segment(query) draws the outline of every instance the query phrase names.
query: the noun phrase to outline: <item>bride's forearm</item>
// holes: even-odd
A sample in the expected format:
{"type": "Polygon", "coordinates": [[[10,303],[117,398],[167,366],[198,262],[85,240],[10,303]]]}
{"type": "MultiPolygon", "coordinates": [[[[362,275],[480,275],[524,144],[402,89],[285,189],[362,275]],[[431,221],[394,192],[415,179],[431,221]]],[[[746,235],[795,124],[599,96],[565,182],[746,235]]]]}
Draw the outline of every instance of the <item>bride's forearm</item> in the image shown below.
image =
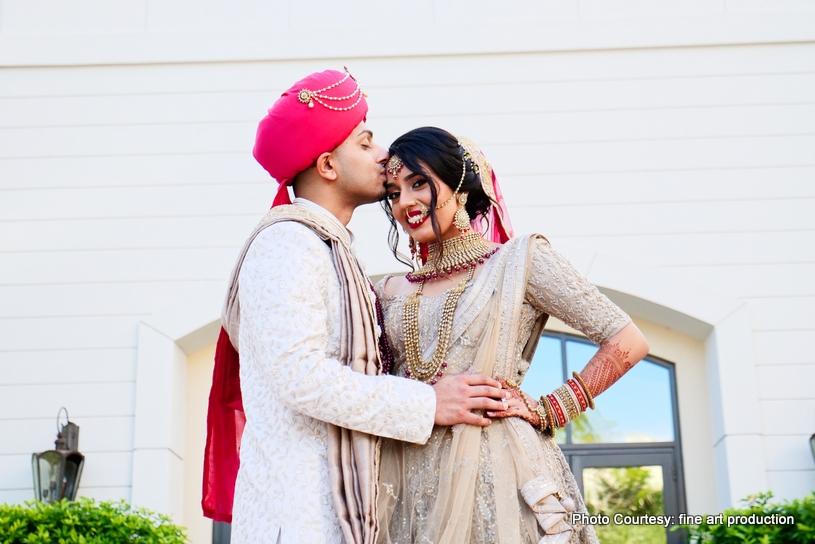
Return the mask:
{"type": "Polygon", "coordinates": [[[509,380],[501,381],[509,392],[511,397],[507,407],[503,411],[487,413],[490,418],[521,417],[537,428],[552,435],[555,429],[564,427],[588,408],[594,408],[593,398],[605,391],[648,353],[649,347],[643,335],[633,323],[629,323],[619,332],[602,344],[600,348],[579,374],[575,373],[573,379],[568,379],[565,384],[557,388],[550,395],[544,395],[538,403],[523,393],[515,383],[509,380]]]}
{"type": "Polygon", "coordinates": [[[605,342],[587,364],[580,373],[581,378],[592,397],[596,397],[605,391],[619,379],[648,353],[649,349],[648,343],[634,323],[630,323],[605,342]]]}

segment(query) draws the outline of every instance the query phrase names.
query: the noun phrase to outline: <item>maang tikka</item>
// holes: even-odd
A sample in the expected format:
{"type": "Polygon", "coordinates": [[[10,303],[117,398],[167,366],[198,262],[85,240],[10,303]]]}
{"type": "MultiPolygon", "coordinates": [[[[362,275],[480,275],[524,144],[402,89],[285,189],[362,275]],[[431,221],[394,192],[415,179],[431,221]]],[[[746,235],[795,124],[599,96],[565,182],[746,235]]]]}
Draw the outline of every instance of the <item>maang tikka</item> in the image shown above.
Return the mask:
{"type": "Polygon", "coordinates": [[[389,159],[386,165],[387,172],[391,174],[395,181],[399,172],[403,166],[403,162],[399,156],[394,153],[389,159]]]}

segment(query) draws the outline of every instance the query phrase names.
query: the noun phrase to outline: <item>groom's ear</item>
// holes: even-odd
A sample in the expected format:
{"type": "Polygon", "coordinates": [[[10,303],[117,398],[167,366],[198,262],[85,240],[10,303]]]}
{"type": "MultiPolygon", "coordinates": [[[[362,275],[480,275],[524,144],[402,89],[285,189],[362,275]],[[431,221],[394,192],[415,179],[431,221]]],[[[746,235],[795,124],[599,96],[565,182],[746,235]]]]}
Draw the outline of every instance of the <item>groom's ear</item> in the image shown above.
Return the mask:
{"type": "Polygon", "coordinates": [[[336,158],[332,152],[325,152],[318,157],[315,165],[316,171],[320,177],[328,181],[336,181],[338,176],[337,170],[335,166],[336,158]]]}

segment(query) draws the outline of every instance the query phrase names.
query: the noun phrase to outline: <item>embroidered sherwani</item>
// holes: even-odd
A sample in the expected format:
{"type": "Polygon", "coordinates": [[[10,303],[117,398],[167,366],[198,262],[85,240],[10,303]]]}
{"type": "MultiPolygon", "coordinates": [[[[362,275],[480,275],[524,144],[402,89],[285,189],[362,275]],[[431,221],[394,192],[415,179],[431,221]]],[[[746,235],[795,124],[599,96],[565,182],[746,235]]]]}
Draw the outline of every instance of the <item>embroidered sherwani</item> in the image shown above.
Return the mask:
{"type": "MultiPolygon", "coordinates": [[[[569,512],[587,512],[566,460],[552,438],[544,436],[519,417],[495,420],[486,428],[462,426],[436,427],[425,445],[405,444],[387,440],[382,443],[380,483],[380,542],[396,544],[597,544],[594,528],[571,523],[569,512]]],[[[518,237],[505,244],[484,266],[479,275],[470,282],[460,300],[453,318],[445,375],[461,373],[472,364],[476,372],[523,382],[547,316],[553,315],[587,335],[596,345],[605,342],[630,322],[630,318],[575,270],[542,236],[518,237]]],[[[382,299],[387,333],[394,352],[394,373],[403,376],[407,368],[403,312],[406,296],[384,294],[384,280],[378,287],[382,299]]],[[[431,297],[421,296],[418,318],[422,359],[429,360],[436,344],[446,293],[431,297]]]]}
{"type": "MultiPolygon", "coordinates": [[[[331,260],[331,248],[304,224],[284,220],[261,231],[250,246],[238,276],[241,319],[239,335],[241,362],[240,374],[243,405],[247,420],[241,443],[240,468],[236,484],[232,531],[232,544],[257,543],[339,543],[343,540],[330,488],[327,454],[328,424],[385,437],[423,444],[432,432],[435,410],[435,394],[430,386],[392,376],[364,376],[339,363],[341,314],[339,278],[331,260]]],[[[307,200],[296,199],[294,203],[319,216],[326,227],[351,244],[350,234],[332,214],[307,200]]]]}

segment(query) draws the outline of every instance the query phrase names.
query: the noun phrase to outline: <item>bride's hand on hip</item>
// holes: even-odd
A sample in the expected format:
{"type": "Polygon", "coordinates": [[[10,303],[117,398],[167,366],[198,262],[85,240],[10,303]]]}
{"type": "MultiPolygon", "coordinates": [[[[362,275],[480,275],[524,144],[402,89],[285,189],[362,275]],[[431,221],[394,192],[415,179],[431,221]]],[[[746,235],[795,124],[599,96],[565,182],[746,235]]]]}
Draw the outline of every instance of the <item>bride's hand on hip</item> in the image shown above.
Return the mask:
{"type": "Polygon", "coordinates": [[[536,428],[540,426],[540,422],[538,414],[534,411],[530,411],[530,407],[534,410],[538,403],[520,390],[521,389],[507,387],[510,397],[504,410],[487,412],[487,417],[498,419],[512,417],[519,417],[528,422],[536,428]],[[522,396],[526,396],[526,401],[522,396]]]}

